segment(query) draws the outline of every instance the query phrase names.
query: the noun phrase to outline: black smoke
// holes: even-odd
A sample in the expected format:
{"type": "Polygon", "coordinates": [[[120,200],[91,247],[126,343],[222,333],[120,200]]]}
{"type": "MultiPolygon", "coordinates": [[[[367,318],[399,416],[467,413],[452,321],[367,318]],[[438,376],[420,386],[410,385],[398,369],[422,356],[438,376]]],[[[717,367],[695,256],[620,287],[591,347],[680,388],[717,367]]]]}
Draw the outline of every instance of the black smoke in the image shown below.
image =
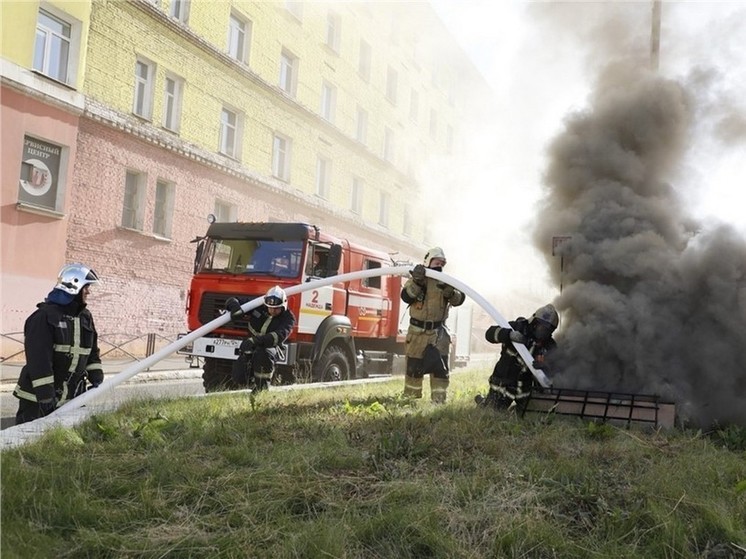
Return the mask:
{"type": "Polygon", "coordinates": [[[550,160],[545,179],[545,194],[537,221],[535,243],[546,252],[547,239],[564,234],[572,239],[557,248],[556,255],[546,254],[556,284],[564,287],[555,303],[562,318],[555,386],[653,394],[675,401],[679,417],[688,424],[702,426],[731,424],[746,425],[746,242],[730,225],[705,226],[687,215],[687,193],[677,186],[675,178],[683,167],[697,109],[696,99],[683,83],[662,78],[644,69],[614,65],[602,73],[587,110],[571,115],[549,149],[550,160]],[[560,277],[559,253],[564,264],[560,277]]]}

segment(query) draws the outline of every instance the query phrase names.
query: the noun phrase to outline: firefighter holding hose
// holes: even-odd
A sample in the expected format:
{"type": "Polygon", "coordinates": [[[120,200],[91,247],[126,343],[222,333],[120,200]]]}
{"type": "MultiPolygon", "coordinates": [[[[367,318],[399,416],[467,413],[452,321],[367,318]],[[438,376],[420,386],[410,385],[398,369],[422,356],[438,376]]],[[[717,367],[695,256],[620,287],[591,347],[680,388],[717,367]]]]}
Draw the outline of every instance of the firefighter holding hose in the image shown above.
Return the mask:
{"type": "Polygon", "coordinates": [[[451,306],[459,306],[464,302],[465,296],[462,292],[447,284],[426,276],[426,268],[441,272],[446,264],[445,254],[440,247],[434,247],[427,252],[423,263],[415,266],[401,293],[401,299],[409,305],[410,323],[407,334],[405,347],[406,365],[404,396],[421,399],[423,390],[423,376],[430,373],[431,402],[445,403],[449,381],[449,357],[451,338],[445,323],[451,306]]]}
{"type": "MultiPolygon", "coordinates": [[[[256,391],[266,390],[271,382],[277,361],[284,359],[287,348],[285,343],[293,328],[296,320],[292,311],[288,309],[287,296],[284,290],[277,285],[267,291],[263,299],[264,304],[250,311],[248,315],[248,325],[249,335],[240,345],[238,358],[233,365],[232,373],[233,381],[241,387],[253,387],[256,391]]],[[[232,318],[237,318],[244,314],[237,298],[231,298],[226,301],[226,308],[231,314],[232,318]]]]}
{"type": "Polygon", "coordinates": [[[477,395],[475,400],[478,405],[494,407],[500,409],[511,409],[525,403],[535,385],[534,376],[526,365],[513,344],[524,344],[534,359],[533,366],[538,369],[545,369],[547,356],[557,345],[552,336],[559,323],[559,316],[554,306],[548,304],[541,307],[528,319],[521,317],[509,322],[511,329],[493,325],[486,330],[485,338],[489,343],[502,344],[501,355],[489,379],[490,388],[487,396],[477,395]]]}
{"type": "Polygon", "coordinates": [[[19,400],[19,406],[16,416],[16,424],[28,422],[50,414],[71,399],[85,392],[89,386],[96,387],[103,382],[104,376],[97,339],[97,333],[91,312],[86,308],[90,287],[100,281],[96,273],[82,264],[71,264],[63,267],[59,272],[56,284],[44,301],[37,305],[37,310],[29,316],[24,325],[24,345],[26,360],[13,393],[19,400]]]}

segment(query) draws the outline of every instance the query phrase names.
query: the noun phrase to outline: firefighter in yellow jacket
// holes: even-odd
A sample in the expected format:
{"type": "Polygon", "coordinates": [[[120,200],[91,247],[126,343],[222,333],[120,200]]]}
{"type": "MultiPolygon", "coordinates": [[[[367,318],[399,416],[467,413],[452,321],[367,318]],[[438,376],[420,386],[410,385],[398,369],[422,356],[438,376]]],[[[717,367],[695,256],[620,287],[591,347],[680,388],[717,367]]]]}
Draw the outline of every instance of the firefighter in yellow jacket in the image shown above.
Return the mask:
{"type": "Polygon", "coordinates": [[[401,293],[401,299],[409,305],[410,322],[406,339],[406,370],[404,396],[421,398],[423,390],[423,376],[430,373],[431,401],[438,403],[445,403],[449,381],[449,355],[451,338],[445,323],[451,306],[459,306],[465,301],[465,295],[451,286],[426,276],[426,268],[441,272],[446,264],[445,254],[439,246],[428,250],[423,263],[415,266],[401,293]]]}

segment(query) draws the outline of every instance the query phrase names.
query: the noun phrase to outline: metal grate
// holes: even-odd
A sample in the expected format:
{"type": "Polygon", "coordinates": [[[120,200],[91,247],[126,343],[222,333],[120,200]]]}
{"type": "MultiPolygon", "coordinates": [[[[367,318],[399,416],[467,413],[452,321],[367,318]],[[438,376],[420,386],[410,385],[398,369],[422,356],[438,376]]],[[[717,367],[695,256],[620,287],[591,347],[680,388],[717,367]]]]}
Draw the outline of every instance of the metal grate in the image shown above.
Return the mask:
{"type": "MultiPolygon", "coordinates": [[[[242,304],[262,295],[248,295],[241,293],[225,293],[205,292],[202,297],[198,316],[201,323],[206,324],[218,317],[225,311],[225,305],[227,300],[232,297],[236,297],[242,304]]],[[[248,330],[248,319],[245,314],[237,320],[233,320],[225,325],[226,328],[244,330],[248,330]]]]}

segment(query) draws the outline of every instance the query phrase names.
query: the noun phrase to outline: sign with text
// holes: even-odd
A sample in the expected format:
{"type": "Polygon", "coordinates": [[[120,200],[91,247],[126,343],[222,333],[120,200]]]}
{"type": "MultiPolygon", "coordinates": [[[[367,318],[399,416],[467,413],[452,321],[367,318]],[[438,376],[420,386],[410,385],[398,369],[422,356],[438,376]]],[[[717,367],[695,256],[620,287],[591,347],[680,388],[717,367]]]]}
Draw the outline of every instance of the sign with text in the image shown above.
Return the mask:
{"type": "Polygon", "coordinates": [[[18,201],[35,206],[52,210],[57,210],[56,206],[62,147],[29,136],[25,136],[19,186],[18,201]]]}

